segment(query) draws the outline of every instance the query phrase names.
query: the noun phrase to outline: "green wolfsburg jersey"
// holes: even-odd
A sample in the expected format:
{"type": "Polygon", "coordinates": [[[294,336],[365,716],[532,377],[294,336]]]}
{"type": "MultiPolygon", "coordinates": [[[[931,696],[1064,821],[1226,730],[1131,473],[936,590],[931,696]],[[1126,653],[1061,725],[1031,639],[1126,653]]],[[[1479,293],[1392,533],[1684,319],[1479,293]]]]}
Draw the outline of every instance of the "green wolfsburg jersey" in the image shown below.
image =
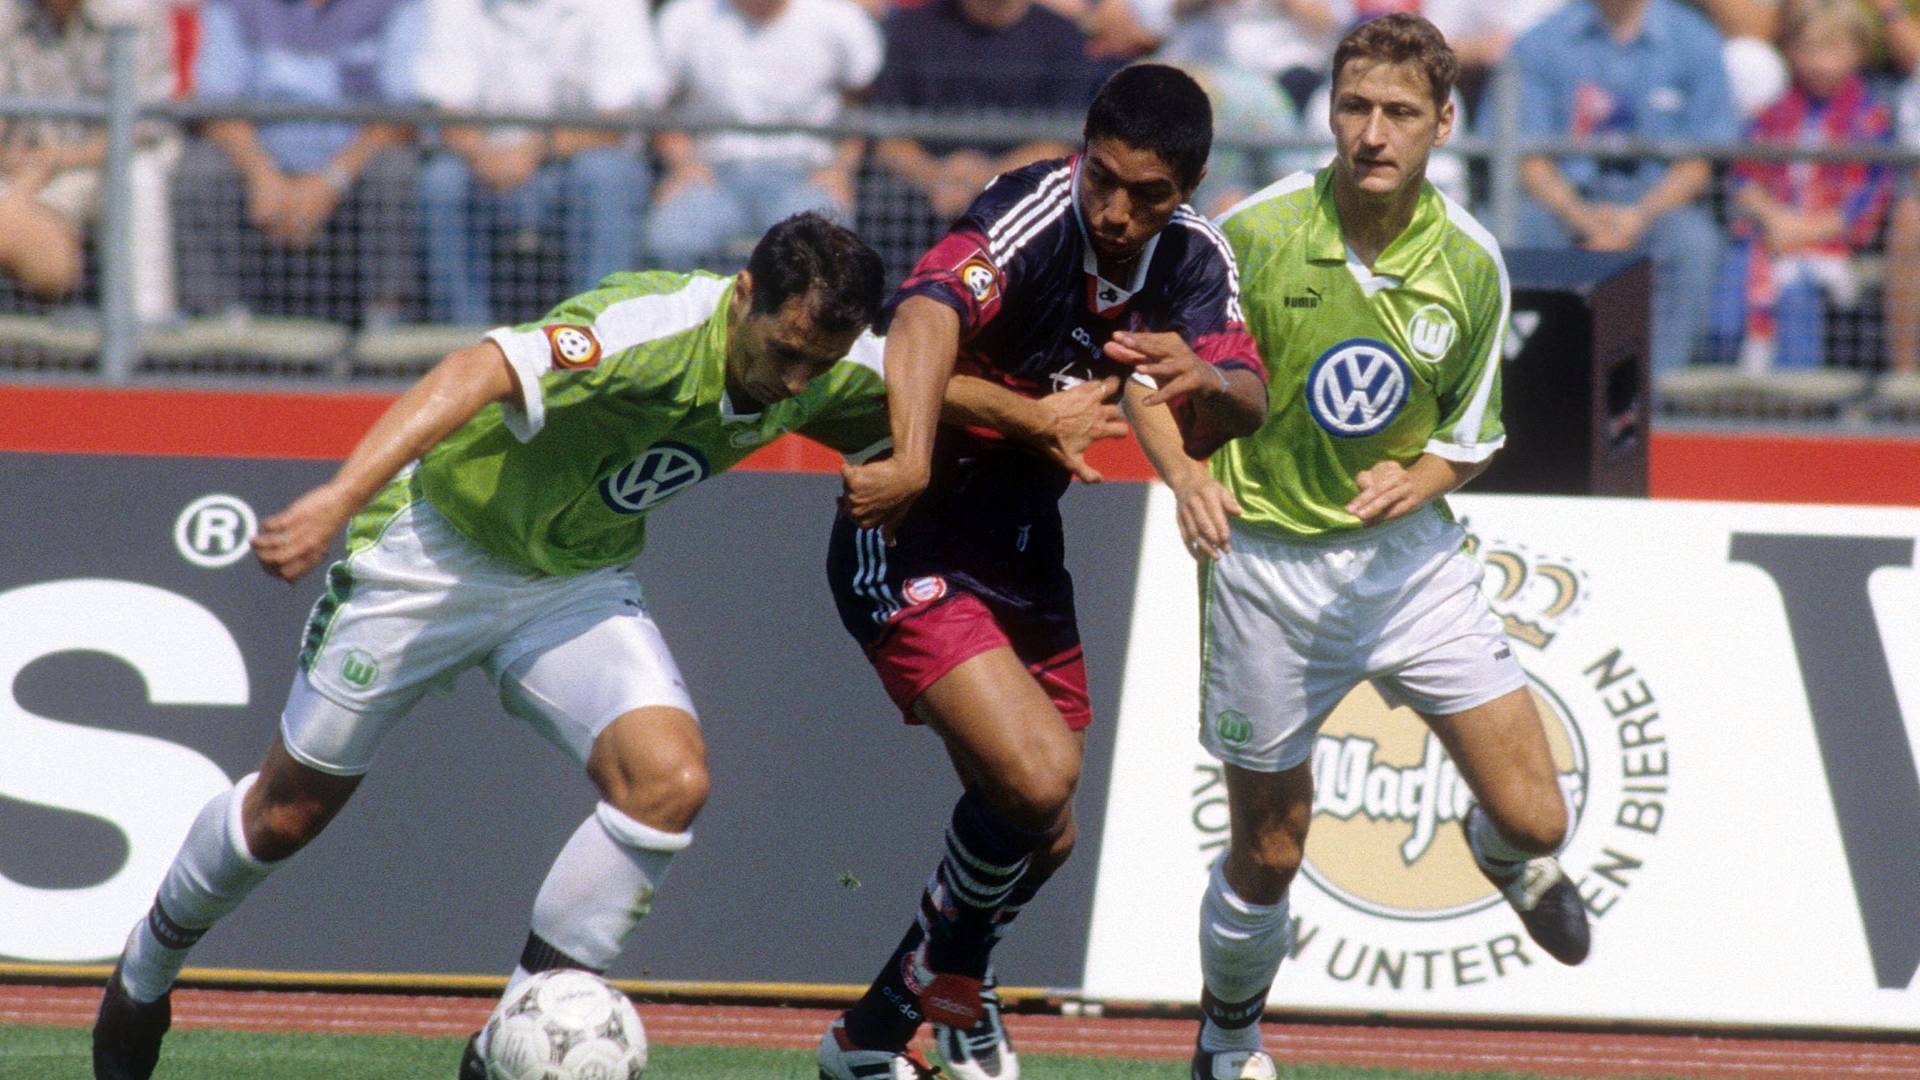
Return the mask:
{"type": "Polygon", "coordinates": [[[1484,460],[1504,443],[1499,372],[1509,305],[1508,277],[1496,241],[1464,209],[1427,183],[1408,227],[1367,270],[1348,250],[1331,193],[1332,165],[1315,174],[1299,173],[1278,182],[1231,209],[1219,222],[1239,263],[1244,314],[1269,372],[1269,416],[1258,433],[1228,443],[1211,461],[1211,474],[1234,492],[1248,525],[1285,535],[1316,536],[1357,528],[1360,522],[1343,508],[1359,493],[1354,475],[1386,459],[1408,464],[1426,452],[1464,463],[1484,460]]]}
{"type": "Polygon", "coordinates": [[[726,316],[734,279],[647,271],[611,275],[594,290],[564,301],[539,322],[488,333],[504,351],[521,387],[518,400],[490,406],[423,456],[409,483],[470,539],[501,558],[553,575],[625,563],[643,550],[645,514],[699,481],[718,474],[785,432],[797,431],[857,459],[878,450],[889,437],[879,340],[864,334],[849,357],[814,379],[798,396],[746,414],[725,394],[726,316]]]}

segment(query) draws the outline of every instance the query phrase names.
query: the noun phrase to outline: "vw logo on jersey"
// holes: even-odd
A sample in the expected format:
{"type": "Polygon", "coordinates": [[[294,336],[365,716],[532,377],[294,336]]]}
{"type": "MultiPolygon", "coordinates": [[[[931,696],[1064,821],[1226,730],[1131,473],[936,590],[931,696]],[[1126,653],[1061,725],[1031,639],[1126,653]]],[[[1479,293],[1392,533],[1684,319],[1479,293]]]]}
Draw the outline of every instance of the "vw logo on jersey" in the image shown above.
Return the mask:
{"type": "Polygon", "coordinates": [[[1407,362],[1388,344],[1372,339],[1359,338],[1346,340],[1326,351],[1312,366],[1307,379],[1307,399],[1311,415],[1326,430],[1337,437],[1354,438],[1372,435],[1384,429],[1400,411],[1408,397],[1411,375],[1407,362]]]}
{"type": "Polygon", "coordinates": [[[616,512],[627,514],[643,513],[708,476],[708,464],[700,452],[681,444],[664,442],[653,445],[631,463],[600,481],[599,489],[606,504],[616,512]]]}

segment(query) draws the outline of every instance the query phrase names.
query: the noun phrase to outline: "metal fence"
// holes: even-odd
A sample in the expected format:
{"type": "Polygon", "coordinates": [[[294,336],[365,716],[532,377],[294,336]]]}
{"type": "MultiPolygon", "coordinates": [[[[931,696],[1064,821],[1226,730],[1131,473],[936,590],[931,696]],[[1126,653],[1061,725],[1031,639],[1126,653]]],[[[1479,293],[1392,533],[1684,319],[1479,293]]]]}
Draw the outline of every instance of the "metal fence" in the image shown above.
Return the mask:
{"type": "MultiPolygon", "coordinates": [[[[661,176],[649,161],[645,136],[664,127],[699,130],[655,115],[567,117],[567,127],[615,133],[607,149],[544,165],[521,185],[496,195],[436,142],[442,124],[552,129],[553,117],[497,114],[453,116],[423,107],[317,107],[136,101],[131,34],[117,37],[109,58],[116,78],[106,100],[0,97],[0,119],[70,118],[105,127],[109,148],[78,289],[43,299],[16,282],[0,278],[0,378],[126,382],[230,380],[379,384],[409,379],[487,326],[532,319],[607,266],[702,265],[728,272],[742,264],[757,227],[696,253],[650,203],[661,176]],[[261,207],[225,154],[201,135],[206,123],[225,118],[390,124],[409,136],[375,158],[320,220],[263,227],[261,207]]],[[[1479,105],[1484,121],[1454,139],[1429,170],[1437,185],[1471,206],[1508,248],[1530,239],[1520,163],[1530,155],[1569,155],[1618,162],[1704,158],[1713,163],[1714,186],[1700,202],[1703,235],[1683,248],[1716,247],[1718,265],[1685,273],[1656,264],[1656,301],[1695,298],[1686,360],[1656,373],[1656,406],[1668,422],[1782,422],[1920,431],[1920,275],[1920,221],[1920,199],[1907,179],[1920,163],[1914,150],[1522,139],[1514,82],[1496,76],[1479,105]],[[1775,161],[1803,170],[1850,163],[1878,168],[1887,193],[1881,219],[1902,218],[1907,230],[1881,223],[1847,245],[1812,257],[1770,258],[1746,240],[1729,192],[1736,161],[1775,161]]],[[[1324,125],[1307,122],[1254,132],[1222,123],[1207,184],[1196,199],[1208,213],[1296,168],[1318,166],[1332,154],[1324,125]]],[[[928,116],[855,108],[817,135],[1002,146],[1042,139],[1077,143],[1081,116],[928,116]]],[[[870,160],[860,169],[848,218],[881,252],[895,282],[943,229],[943,218],[925,196],[870,160]]]]}

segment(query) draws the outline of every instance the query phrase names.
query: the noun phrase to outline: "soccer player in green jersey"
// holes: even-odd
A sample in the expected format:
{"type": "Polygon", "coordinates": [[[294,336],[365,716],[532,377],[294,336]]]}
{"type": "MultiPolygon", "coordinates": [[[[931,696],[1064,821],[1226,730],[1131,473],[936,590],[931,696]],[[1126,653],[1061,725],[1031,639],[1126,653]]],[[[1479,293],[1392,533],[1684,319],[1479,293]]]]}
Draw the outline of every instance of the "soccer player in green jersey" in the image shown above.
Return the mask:
{"type": "MultiPolygon", "coordinates": [[[[541,322],[492,331],[481,344],[452,353],[396,401],[354,449],[335,477],[265,521],[253,547],[267,573],[292,582],[318,565],[344,526],[348,544],[311,616],[280,729],[260,767],[201,811],[109,982],[93,1034],[96,1078],[146,1080],[170,1020],[169,992],[194,943],[333,819],[371,766],[382,739],[423,694],[474,665],[485,669],[506,708],[583,765],[602,799],[562,849],[539,891],[515,982],[553,966],[605,970],[646,911],[708,794],[705,747],[692,701],[627,564],[642,550],[646,513],[787,431],[799,431],[857,459],[889,437],[877,339],[861,336],[882,303],[882,261],[857,235],[815,214],[798,215],[771,228],[737,277],[624,272],[559,305],[541,322]]],[[[471,1045],[463,1076],[479,1064],[471,1045]]]]}
{"type": "Polygon", "coordinates": [[[1268,418],[1256,434],[1229,443],[1203,468],[1185,459],[1170,423],[1137,422],[1145,447],[1176,492],[1181,534],[1202,564],[1202,744],[1223,763],[1230,810],[1231,843],[1211,872],[1200,919],[1204,1017],[1192,1065],[1193,1080],[1272,1080],[1277,1068],[1261,1047],[1258,1023],[1290,934],[1286,890],[1300,863],[1312,809],[1311,749],[1322,721],[1360,680],[1371,680],[1390,703],[1411,706],[1436,733],[1478,800],[1464,823],[1476,862],[1515,908],[1537,944],[1564,963],[1580,963],[1589,948],[1586,910],[1553,856],[1568,832],[1569,816],[1525,677],[1479,588],[1481,572],[1442,498],[1478,474],[1503,442],[1498,375],[1510,290],[1496,241],[1464,210],[1425,181],[1426,160],[1451,134],[1456,57],[1425,19],[1399,13],[1357,26],[1335,50],[1330,118],[1338,155],[1328,168],[1283,179],[1234,208],[1219,223],[1241,266],[1243,309],[1270,375],[1268,418]]]}

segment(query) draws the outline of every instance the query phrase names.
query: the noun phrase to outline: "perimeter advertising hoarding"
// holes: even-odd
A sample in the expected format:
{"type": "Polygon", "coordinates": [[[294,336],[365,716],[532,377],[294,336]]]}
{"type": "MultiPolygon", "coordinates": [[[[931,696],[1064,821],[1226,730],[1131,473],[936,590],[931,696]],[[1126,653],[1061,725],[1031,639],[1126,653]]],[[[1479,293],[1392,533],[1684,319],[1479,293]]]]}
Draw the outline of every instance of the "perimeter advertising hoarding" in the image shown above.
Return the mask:
{"type": "MultiPolygon", "coordinates": [[[[1270,996],[1273,1006],[1467,1015],[1920,1029],[1920,763],[1920,573],[1914,558],[1920,511],[1469,495],[1454,500],[1487,571],[1485,587],[1532,679],[1564,786],[1580,810],[1564,861],[1590,906],[1595,946],[1582,968],[1563,968],[1538,950],[1471,863],[1457,824],[1468,796],[1450,762],[1410,711],[1391,711],[1364,685],[1331,715],[1314,749],[1315,811],[1304,865],[1291,895],[1297,935],[1270,996]]],[[[1196,1002],[1200,986],[1196,919],[1208,865],[1226,840],[1226,807],[1218,765],[1197,746],[1196,589],[1163,488],[1151,495],[1084,981],[1089,998],[1196,1002]]]]}
{"type": "MultiPolygon", "coordinates": [[[[292,588],[263,576],[244,546],[258,522],[337,468],[333,462],[90,454],[0,454],[0,806],[0,961],[103,962],[117,954],[203,801],[259,762],[285,698],[303,621],[323,584],[316,573],[292,588]]],[[[654,515],[637,573],[704,717],[714,790],[685,854],[614,974],[628,978],[864,984],[895,945],[935,859],[957,785],[933,735],[904,725],[835,616],[822,568],[837,476],[763,472],[731,474],[683,493],[654,515]]],[[[567,758],[506,717],[482,675],[467,673],[448,697],[429,696],[397,729],[363,787],[328,831],[202,941],[196,966],[282,971],[505,975],[519,954],[534,893],[550,861],[593,804],[588,784],[567,758]]],[[[1064,501],[1095,704],[1103,719],[1090,733],[1082,853],[1025,917],[1004,958],[1010,984],[1072,986],[1081,971],[1106,772],[1145,486],[1079,487],[1064,501]]],[[[285,424],[311,422],[288,409],[285,424]]]]}

